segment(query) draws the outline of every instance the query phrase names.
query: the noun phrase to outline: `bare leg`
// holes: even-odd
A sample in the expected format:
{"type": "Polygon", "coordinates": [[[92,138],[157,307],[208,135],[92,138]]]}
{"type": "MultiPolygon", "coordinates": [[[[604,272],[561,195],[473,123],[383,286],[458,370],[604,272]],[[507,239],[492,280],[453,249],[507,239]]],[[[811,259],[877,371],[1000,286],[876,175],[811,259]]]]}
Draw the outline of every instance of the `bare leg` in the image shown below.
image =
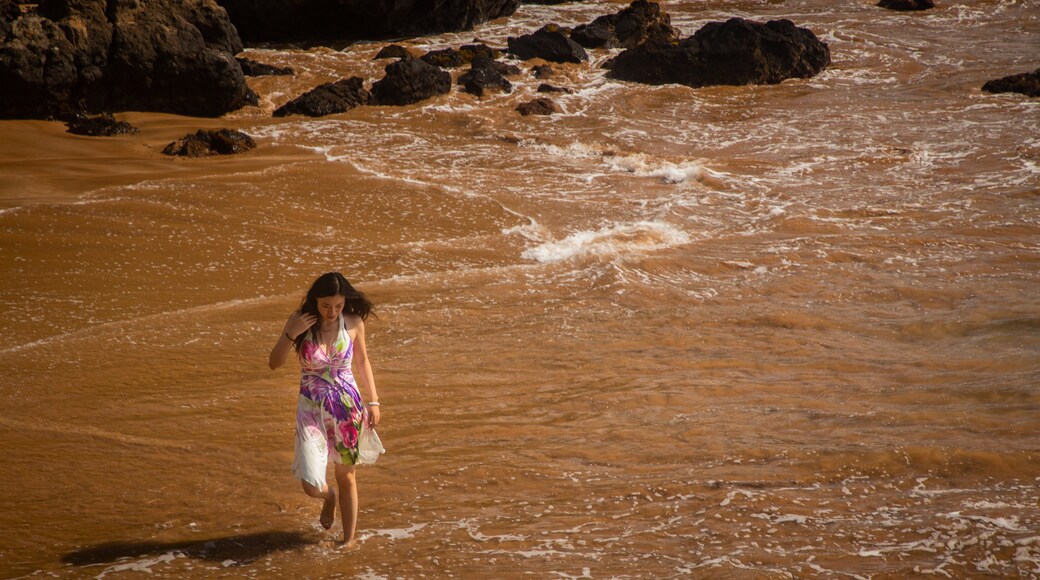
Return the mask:
{"type": "Polygon", "coordinates": [[[323,507],[319,521],[323,528],[327,530],[331,528],[334,522],[336,502],[336,492],[327,485],[320,489],[306,482],[302,482],[303,488],[306,494],[311,497],[323,499],[324,501],[323,507]]]}
{"type": "Polygon", "coordinates": [[[349,547],[353,547],[356,543],[356,528],[358,505],[358,497],[354,465],[335,464],[335,474],[339,489],[339,499],[344,535],[344,543],[349,547]]]}

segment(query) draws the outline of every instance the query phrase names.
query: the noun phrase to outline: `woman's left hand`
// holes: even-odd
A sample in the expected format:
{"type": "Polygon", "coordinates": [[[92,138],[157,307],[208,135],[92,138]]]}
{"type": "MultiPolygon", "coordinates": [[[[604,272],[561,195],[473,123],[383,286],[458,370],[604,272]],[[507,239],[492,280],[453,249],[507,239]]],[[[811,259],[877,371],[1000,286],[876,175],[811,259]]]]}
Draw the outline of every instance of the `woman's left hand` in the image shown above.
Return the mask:
{"type": "Polygon", "coordinates": [[[368,406],[368,421],[370,427],[375,427],[379,424],[380,418],[380,406],[368,406]]]}

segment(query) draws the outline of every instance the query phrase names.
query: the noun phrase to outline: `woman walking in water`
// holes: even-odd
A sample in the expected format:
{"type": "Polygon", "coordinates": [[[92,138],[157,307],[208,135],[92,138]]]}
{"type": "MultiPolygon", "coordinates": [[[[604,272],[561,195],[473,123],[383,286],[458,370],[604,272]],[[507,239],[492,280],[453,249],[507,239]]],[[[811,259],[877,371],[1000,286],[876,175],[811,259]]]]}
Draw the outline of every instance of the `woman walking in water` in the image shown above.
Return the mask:
{"type": "Polygon", "coordinates": [[[296,420],[295,451],[292,469],[308,496],[324,500],[319,522],[327,530],[334,524],[337,496],[341,514],[345,545],[355,545],[358,502],[355,468],[358,458],[358,442],[363,420],[375,427],[380,421],[379,403],[374,378],[366,350],[364,321],[373,309],[373,304],[338,272],[322,274],[311,286],[301,306],[290,315],[269,357],[269,367],[273,370],[285,364],[291,348],[297,352],[301,368],[301,378],[296,420]],[[327,462],[330,456],[334,463],[338,492],[326,483],[327,462]],[[363,404],[352,369],[352,360],[361,384],[365,388],[367,403],[363,404]]]}

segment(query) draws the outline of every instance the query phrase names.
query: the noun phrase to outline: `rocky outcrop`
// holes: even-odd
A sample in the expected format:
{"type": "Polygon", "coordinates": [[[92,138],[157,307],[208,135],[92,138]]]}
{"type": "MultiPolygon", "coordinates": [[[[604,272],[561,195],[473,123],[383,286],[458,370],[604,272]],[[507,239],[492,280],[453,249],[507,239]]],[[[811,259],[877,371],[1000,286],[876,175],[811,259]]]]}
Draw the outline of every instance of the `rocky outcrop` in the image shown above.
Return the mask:
{"type": "Polygon", "coordinates": [[[386,76],[372,85],[370,105],[406,105],[421,101],[440,94],[445,94],[450,91],[452,79],[449,73],[419,59],[405,58],[385,66],[386,76]]]}
{"type": "Polygon", "coordinates": [[[359,76],[331,83],[323,84],[278,108],[273,114],[274,117],[282,117],[290,115],[302,115],[317,117],[344,112],[359,106],[367,104],[371,99],[370,93],[363,87],[364,81],[359,76]]]}
{"type": "Polygon", "coordinates": [[[242,38],[248,41],[337,39],[350,40],[408,37],[471,29],[476,25],[496,18],[514,14],[521,0],[440,0],[433,2],[426,0],[217,0],[227,11],[242,38]]]}
{"type": "Polygon", "coordinates": [[[551,66],[546,64],[547,65],[540,65],[533,67],[531,71],[533,75],[536,79],[544,79],[553,76],[554,72],[551,66]]]}
{"type": "Polygon", "coordinates": [[[0,116],[8,118],[66,117],[77,111],[146,110],[215,117],[257,100],[246,84],[240,66],[232,56],[242,49],[241,41],[223,10],[212,0],[43,0],[36,10],[15,18],[0,45],[0,116]]]}
{"type": "Polygon", "coordinates": [[[236,60],[239,64],[244,75],[252,77],[263,76],[284,76],[295,75],[294,69],[290,67],[282,67],[261,63],[247,58],[237,57],[236,60]]]}
{"type": "Polygon", "coordinates": [[[550,115],[561,111],[554,102],[547,98],[537,98],[520,105],[515,109],[523,116],[534,115],[550,115]]]}
{"type": "Polygon", "coordinates": [[[982,86],[982,90],[991,93],[1020,93],[1032,97],[1040,97],[1040,67],[1036,71],[1012,75],[997,79],[988,81],[982,86]]]}
{"type": "Polygon", "coordinates": [[[563,63],[578,63],[589,60],[589,56],[581,46],[569,38],[560,26],[553,24],[547,24],[536,32],[518,37],[508,37],[508,52],[523,60],[535,58],[541,58],[548,61],[563,63]]]}
{"type": "Polygon", "coordinates": [[[917,11],[930,9],[935,7],[933,0],[880,0],[876,5],[883,8],[900,11],[917,11]]]}
{"type": "Polygon", "coordinates": [[[575,27],[571,34],[571,39],[587,48],[634,48],[651,37],[658,38],[678,39],[678,33],[670,24],[670,16],[662,12],[658,3],[645,0],[635,0],[631,5],[615,14],[600,16],[590,23],[575,27]]]}
{"type": "Polygon", "coordinates": [[[829,48],[808,29],[796,27],[790,20],[773,20],[764,24],[734,17],[726,22],[710,22],[690,37],[678,42],[667,42],[652,38],[638,47],[624,51],[605,65],[611,69],[607,76],[617,79],[657,85],[676,83],[694,87],[717,85],[775,84],[790,78],[809,78],[824,70],[830,63],[829,48]]]}
{"type": "Polygon", "coordinates": [[[110,112],[96,115],[75,114],[66,121],[67,132],[80,135],[91,136],[111,136],[138,133],[138,129],[126,121],[117,121],[110,112]]]}
{"type": "Polygon", "coordinates": [[[163,153],[170,156],[203,157],[213,155],[223,155],[241,153],[255,148],[256,144],[250,136],[240,131],[227,129],[217,130],[200,130],[194,134],[188,134],[183,138],[171,143],[164,149],[163,153]]]}
{"type": "Polygon", "coordinates": [[[475,58],[482,57],[493,60],[499,57],[499,52],[483,44],[472,44],[463,46],[459,49],[448,48],[439,50],[431,51],[422,56],[421,59],[429,64],[443,68],[454,68],[472,63],[475,58]]]}
{"type": "MultiPolygon", "coordinates": [[[[504,75],[513,71],[506,65],[498,63],[487,57],[478,57],[473,60],[470,70],[458,78],[458,84],[462,85],[465,91],[479,97],[484,95],[487,89],[499,89],[506,93],[512,92],[513,88],[509,80],[504,75]]],[[[518,68],[515,72],[519,72],[518,68]]]]}

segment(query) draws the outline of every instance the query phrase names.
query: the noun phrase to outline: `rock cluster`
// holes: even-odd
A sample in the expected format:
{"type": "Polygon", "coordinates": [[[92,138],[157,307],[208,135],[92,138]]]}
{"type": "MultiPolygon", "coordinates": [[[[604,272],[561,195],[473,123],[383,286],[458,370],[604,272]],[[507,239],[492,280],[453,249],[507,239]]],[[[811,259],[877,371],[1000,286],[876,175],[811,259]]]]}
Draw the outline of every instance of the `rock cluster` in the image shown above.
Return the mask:
{"type": "Polygon", "coordinates": [[[146,110],[215,117],[257,101],[233,56],[242,50],[242,43],[224,11],[212,0],[42,0],[35,9],[25,14],[10,0],[0,0],[3,35],[0,39],[0,114],[4,118],[64,118],[77,111],[146,110]]]}
{"type": "Polygon", "coordinates": [[[472,44],[463,46],[459,49],[449,48],[428,52],[420,58],[429,64],[443,68],[456,68],[473,62],[475,58],[481,57],[493,60],[500,56],[498,51],[483,44],[472,44]]]}
{"type": "Polygon", "coordinates": [[[88,115],[76,113],[66,121],[67,132],[80,135],[91,136],[109,136],[138,133],[138,129],[126,121],[117,121],[110,112],[97,115],[88,115]]]}
{"type": "Polygon", "coordinates": [[[486,57],[477,57],[472,63],[469,71],[459,77],[458,84],[462,85],[465,91],[479,97],[484,95],[486,89],[499,89],[506,93],[512,92],[513,88],[511,83],[505,76],[511,74],[519,74],[519,69],[495,61],[486,57]]]}
{"type": "Polygon", "coordinates": [[[262,76],[287,76],[294,75],[295,71],[290,67],[279,67],[254,61],[250,59],[236,56],[236,60],[239,64],[245,76],[253,77],[262,76]]]}
{"type": "Polygon", "coordinates": [[[256,144],[250,136],[240,131],[227,129],[220,129],[216,130],[200,130],[193,134],[188,134],[183,138],[171,143],[164,149],[163,153],[170,156],[200,157],[241,153],[255,148],[256,144]]]}
{"type": "Polygon", "coordinates": [[[406,105],[418,102],[437,95],[449,93],[453,78],[449,73],[419,59],[405,58],[385,66],[386,74],[384,78],[374,83],[372,87],[370,103],[376,105],[406,105]]]}
{"type": "Polygon", "coordinates": [[[725,22],[709,22],[692,36],[675,43],[653,38],[635,48],[624,51],[607,64],[611,78],[657,85],[675,83],[695,87],[719,85],[774,84],[790,78],[809,78],[824,70],[830,63],[829,48],[809,30],[797,27],[789,20],[773,20],[764,24],[739,18],[733,18],[725,22]]]}

